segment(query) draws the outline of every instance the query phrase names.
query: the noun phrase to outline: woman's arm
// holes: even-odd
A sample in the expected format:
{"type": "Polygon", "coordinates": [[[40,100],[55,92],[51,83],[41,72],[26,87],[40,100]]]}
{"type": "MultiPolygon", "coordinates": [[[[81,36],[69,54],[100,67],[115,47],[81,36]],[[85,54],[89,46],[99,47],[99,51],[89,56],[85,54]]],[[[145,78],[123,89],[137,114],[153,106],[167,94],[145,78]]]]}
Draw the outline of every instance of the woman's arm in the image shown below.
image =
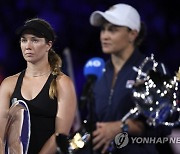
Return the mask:
{"type": "Polygon", "coordinates": [[[7,91],[8,91],[6,87],[8,86],[6,86],[7,84],[7,79],[6,79],[1,83],[0,90],[0,153],[4,153],[5,151],[4,147],[5,145],[4,146],[5,135],[5,131],[8,118],[9,105],[7,99],[8,101],[8,95],[7,91]]]}
{"type": "Polygon", "coordinates": [[[73,120],[74,120],[77,103],[77,100],[75,90],[73,83],[71,79],[65,75],[61,75],[63,76],[58,76],[57,81],[57,93],[58,105],[58,109],[56,119],[56,126],[55,135],[54,133],[51,137],[46,143],[43,147],[40,153],[41,154],[51,154],[56,152],[57,147],[56,142],[56,134],[61,134],[68,135],[72,126],[73,120]]]}
{"type": "Polygon", "coordinates": [[[17,77],[18,76],[12,76],[10,77],[9,77],[3,80],[3,81],[0,86],[0,154],[3,150],[4,152],[4,147],[5,137],[8,137],[6,133],[8,119],[9,115],[10,99],[12,93],[14,89],[17,77]]]}

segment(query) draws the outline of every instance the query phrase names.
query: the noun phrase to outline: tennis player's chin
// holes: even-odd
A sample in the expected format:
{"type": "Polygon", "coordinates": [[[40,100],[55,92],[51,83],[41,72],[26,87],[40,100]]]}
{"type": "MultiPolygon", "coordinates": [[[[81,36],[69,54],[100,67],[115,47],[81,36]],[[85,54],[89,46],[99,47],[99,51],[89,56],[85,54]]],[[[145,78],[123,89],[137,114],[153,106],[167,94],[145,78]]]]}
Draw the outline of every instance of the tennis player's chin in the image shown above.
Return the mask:
{"type": "Polygon", "coordinates": [[[26,62],[34,63],[35,61],[35,59],[31,57],[27,57],[25,58],[26,62]]]}
{"type": "Polygon", "coordinates": [[[102,48],[103,53],[107,54],[111,54],[112,53],[111,50],[103,49],[102,48]]]}
{"type": "Polygon", "coordinates": [[[102,46],[102,49],[103,53],[108,53],[106,54],[111,53],[111,48],[107,46],[102,46]]]}

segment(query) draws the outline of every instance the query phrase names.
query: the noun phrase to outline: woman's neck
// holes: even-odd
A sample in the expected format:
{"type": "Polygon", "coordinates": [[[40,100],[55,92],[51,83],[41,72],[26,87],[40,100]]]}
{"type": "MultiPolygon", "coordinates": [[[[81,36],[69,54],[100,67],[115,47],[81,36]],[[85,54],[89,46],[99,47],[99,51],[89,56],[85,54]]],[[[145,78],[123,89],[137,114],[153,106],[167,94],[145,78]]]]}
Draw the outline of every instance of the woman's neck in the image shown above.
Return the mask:
{"type": "Polygon", "coordinates": [[[42,67],[39,66],[39,67],[31,65],[28,65],[26,69],[26,74],[27,76],[36,77],[41,77],[49,75],[51,71],[51,69],[49,65],[49,63],[47,66],[45,65],[42,67]]]}
{"type": "Polygon", "coordinates": [[[51,72],[50,70],[49,70],[45,72],[31,72],[26,69],[26,75],[32,77],[41,77],[49,75],[51,72]]]}
{"type": "Polygon", "coordinates": [[[131,49],[130,47],[130,49],[122,51],[118,52],[120,53],[113,54],[112,53],[111,58],[115,71],[114,69],[116,75],[121,69],[126,62],[132,54],[134,52],[134,48],[131,49]]]}

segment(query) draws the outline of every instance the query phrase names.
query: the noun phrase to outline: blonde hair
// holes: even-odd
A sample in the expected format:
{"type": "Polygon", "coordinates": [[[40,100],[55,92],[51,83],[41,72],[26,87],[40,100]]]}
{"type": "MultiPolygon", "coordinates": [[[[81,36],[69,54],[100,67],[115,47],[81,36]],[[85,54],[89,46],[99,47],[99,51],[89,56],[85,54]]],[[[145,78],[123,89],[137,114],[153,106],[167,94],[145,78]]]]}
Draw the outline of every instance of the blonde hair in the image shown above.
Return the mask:
{"type": "Polygon", "coordinates": [[[54,99],[54,97],[57,97],[57,89],[56,78],[59,74],[60,76],[61,71],[62,61],[58,54],[51,48],[48,54],[48,59],[51,69],[52,73],[54,77],[54,78],[51,83],[49,91],[49,95],[51,99],[54,99]]]}

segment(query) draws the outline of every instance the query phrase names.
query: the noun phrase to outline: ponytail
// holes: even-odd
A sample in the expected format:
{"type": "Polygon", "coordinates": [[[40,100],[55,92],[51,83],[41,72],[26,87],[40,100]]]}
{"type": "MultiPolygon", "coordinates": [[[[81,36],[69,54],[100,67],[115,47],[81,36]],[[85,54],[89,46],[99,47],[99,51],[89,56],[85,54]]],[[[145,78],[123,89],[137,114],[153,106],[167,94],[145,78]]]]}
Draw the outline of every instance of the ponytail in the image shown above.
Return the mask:
{"type": "Polygon", "coordinates": [[[60,69],[62,65],[62,61],[58,54],[56,54],[54,50],[51,48],[48,54],[48,60],[50,64],[51,70],[54,77],[54,78],[51,83],[49,91],[49,95],[51,99],[54,99],[54,97],[57,97],[57,92],[56,88],[57,90],[56,78],[59,74],[60,76],[61,70],[62,69],[60,69]]]}

